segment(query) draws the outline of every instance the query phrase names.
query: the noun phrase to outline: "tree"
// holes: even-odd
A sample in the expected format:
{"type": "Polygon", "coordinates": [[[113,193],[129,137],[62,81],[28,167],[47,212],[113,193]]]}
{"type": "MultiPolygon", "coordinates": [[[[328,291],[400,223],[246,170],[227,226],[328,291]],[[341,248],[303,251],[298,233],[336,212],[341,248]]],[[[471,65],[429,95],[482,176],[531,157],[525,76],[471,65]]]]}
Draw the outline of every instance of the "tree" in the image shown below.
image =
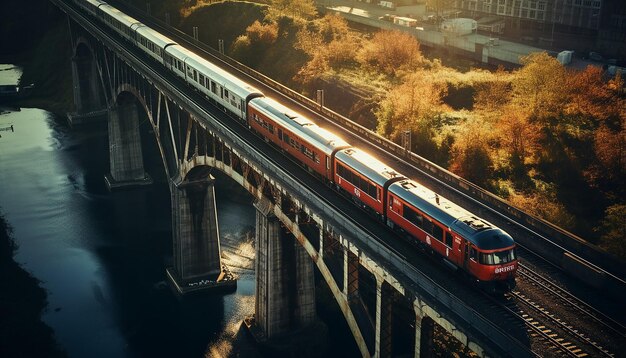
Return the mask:
{"type": "Polygon", "coordinates": [[[451,171],[467,180],[487,189],[490,187],[490,181],[493,171],[493,164],[488,145],[489,137],[488,139],[489,131],[484,122],[474,120],[470,120],[461,130],[452,148],[452,155],[450,169],[451,171]]]}
{"type": "Polygon", "coordinates": [[[620,102],[614,91],[610,87],[608,83],[603,78],[604,73],[602,69],[598,67],[589,65],[584,71],[569,71],[568,76],[569,100],[565,110],[568,114],[578,117],[584,117],[595,124],[600,120],[604,120],[610,118],[615,118],[619,116],[619,108],[620,102]]]}
{"type": "MultiPolygon", "coordinates": [[[[612,179],[623,179],[626,175],[626,129],[623,125],[621,128],[613,129],[604,124],[595,132],[594,145],[596,156],[601,164],[603,176],[612,179]]],[[[624,124],[624,117],[621,122],[624,124]]]]}
{"type": "Polygon", "coordinates": [[[479,83],[475,86],[476,90],[474,97],[474,108],[480,111],[487,112],[499,112],[511,101],[511,84],[510,79],[507,78],[508,73],[500,66],[494,74],[494,80],[479,83]]]}
{"type": "Polygon", "coordinates": [[[270,0],[270,6],[265,17],[269,20],[275,21],[282,17],[290,17],[296,20],[309,20],[317,16],[317,11],[313,0],[270,0]]]}
{"type": "Polygon", "coordinates": [[[622,204],[617,204],[609,207],[605,210],[605,216],[600,227],[598,229],[601,235],[600,246],[602,247],[612,254],[623,259],[626,259],[626,205],[622,204]]]}
{"type": "Polygon", "coordinates": [[[394,139],[402,132],[406,130],[417,130],[427,124],[428,120],[436,116],[436,114],[441,112],[442,106],[441,100],[445,92],[445,88],[434,84],[427,78],[423,72],[416,72],[405,77],[403,83],[391,89],[382,100],[379,107],[375,112],[378,119],[378,126],[377,131],[382,135],[394,139]]]}
{"type": "Polygon", "coordinates": [[[311,23],[297,33],[297,42],[295,47],[306,53],[311,58],[301,69],[295,78],[302,83],[307,83],[317,78],[331,69],[337,69],[355,62],[356,52],[360,45],[360,39],[356,33],[349,29],[346,21],[338,15],[330,14],[322,18],[311,23]]]}
{"type": "Polygon", "coordinates": [[[522,57],[521,62],[524,66],[517,71],[512,83],[513,89],[513,101],[518,107],[526,110],[530,115],[532,119],[540,121],[547,124],[552,120],[559,116],[565,106],[566,100],[567,87],[566,72],[564,68],[555,58],[551,57],[545,52],[535,53],[522,57]]]}
{"type": "Polygon", "coordinates": [[[376,69],[390,75],[395,75],[398,70],[413,70],[417,69],[419,65],[423,63],[423,57],[419,49],[420,46],[416,39],[408,33],[396,30],[384,30],[376,33],[372,39],[364,44],[363,48],[360,53],[360,61],[364,66],[376,69]]]}

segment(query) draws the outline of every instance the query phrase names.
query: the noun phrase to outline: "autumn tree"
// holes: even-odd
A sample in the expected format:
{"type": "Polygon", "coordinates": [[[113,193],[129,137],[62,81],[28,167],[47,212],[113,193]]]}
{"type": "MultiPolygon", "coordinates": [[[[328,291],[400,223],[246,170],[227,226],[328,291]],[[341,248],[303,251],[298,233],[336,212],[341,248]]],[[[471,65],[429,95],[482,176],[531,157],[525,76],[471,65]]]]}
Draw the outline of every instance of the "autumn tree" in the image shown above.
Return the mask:
{"type": "Polygon", "coordinates": [[[602,175],[606,178],[620,181],[626,178],[626,128],[623,126],[626,125],[626,118],[622,118],[622,125],[617,128],[611,128],[603,123],[595,133],[594,142],[594,147],[596,155],[602,167],[602,175]]]}
{"type": "Polygon", "coordinates": [[[257,20],[246,29],[246,33],[236,38],[231,48],[232,56],[245,63],[252,66],[261,58],[261,54],[265,53],[268,47],[274,43],[278,37],[278,25],[274,22],[263,24],[257,20]]]}
{"type": "Polygon", "coordinates": [[[565,105],[567,87],[566,72],[564,68],[555,58],[551,57],[545,52],[539,53],[532,53],[526,56],[522,57],[521,62],[524,66],[517,71],[512,83],[513,91],[513,100],[515,104],[529,113],[532,119],[541,121],[548,124],[550,120],[554,120],[561,112],[565,105]]]}
{"type": "Polygon", "coordinates": [[[417,129],[426,124],[427,120],[433,117],[442,110],[442,105],[441,101],[442,97],[445,93],[445,88],[437,85],[428,79],[423,72],[416,72],[405,77],[404,82],[388,91],[386,97],[381,100],[379,108],[375,112],[378,119],[378,124],[377,131],[382,135],[393,139],[399,136],[403,131],[408,130],[417,129]]]}
{"type": "Polygon", "coordinates": [[[347,22],[338,15],[333,14],[329,14],[324,17],[311,23],[297,33],[297,39],[296,48],[306,53],[310,59],[301,69],[295,78],[302,83],[307,83],[332,69],[337,69],[355,62],[356,52],[359,47],[361,39],[356,33],[349,29],[347,22]]]}
{"type": "Polygon", "coordinates": [[[484,122],[472,119],[462,127],[452,148],[450,170],[456,174],[484,188],[490,188],[490,181],[492,178],[493,168],[493,164],[488,144],[490,132],[484,122]]]}
{"type": "Polygon", "coordinates": [[[309,20],[314,18],[317,14],[316,6],[312,0],[270,0],[270,5],[266,14],[266,19],[273,21],[276,21],[282,17],[290,17],[296,20],[309,20]]]}
{"type": "Polygon", "coordinates": [[[365,43],[359,55],[359,60],[364,66],[376,69],[390,75],[394,75],[397,71],[406,70],[404,71],[415,70],[423,61],[423,57],[419,49],[420,45],[414,37],[408,33],[396,30],[384,30],[376,33],[371,40],[365,43]]]}
{"type": "Polygon", "coordinates": [[[615,118],[619,116],[619,102],[615,92],[610,87],[603,77],[604,73],[602,69],[596,66],[590,66],[581,71],[573,70],[568,72],[568,81],[567,86],[569,90],[569,94],[568,103],[565,108],[565,112],[570,115],[578,117],[583,117],[589,121],[595,122],[611,118],[615,118]]]}
{"type": "Polygon", "coordinates": [[[489,81],[480,82],[476,84],[475,89],[476,91],[474,97],[474,109],[488,113],[499,112],[511,101],[511,82],[508,76],[509,74],[500,66],[495,73],[494,71],[494,79],[489,81]]]}

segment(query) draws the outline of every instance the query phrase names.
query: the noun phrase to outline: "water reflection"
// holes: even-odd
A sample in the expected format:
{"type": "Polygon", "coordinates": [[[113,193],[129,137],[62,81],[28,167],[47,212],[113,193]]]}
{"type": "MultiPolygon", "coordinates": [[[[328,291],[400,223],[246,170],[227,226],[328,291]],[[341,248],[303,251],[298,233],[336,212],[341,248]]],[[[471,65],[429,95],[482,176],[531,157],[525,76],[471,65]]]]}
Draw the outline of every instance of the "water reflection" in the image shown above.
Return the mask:
{"type": "Polygon", "coordinates": [[[154,355],[191,356],[232,354],[240,319],[253,312],[254,279],[252,238],[250,234],[254,223],[254,211],[247,196],[220,177],[217,183],[219,223],[223,238],[222,245],[226,262],[240,277],[237,291],[233,294],[177,299],[164,283],[164,267],[171,254],[169,191],[163,182],[149,188],[110,194],[106,192],[102,178],[108,167],[106,128],[97,126],[88,130],[69,131],[62,119],[40,110],[24,109],[20,112],[0,115],[0,126],[14,124],[15,132],[0,138],[0,201],[8,221],[12,224],[19,249],[15,259],[42,281],[49,294],[49,309],[43,318],[54,330],[60,344],[72,357],[132,357],[154,355]],[[220,193],[228,195],[228,200],[220,200],[220,193]]]}

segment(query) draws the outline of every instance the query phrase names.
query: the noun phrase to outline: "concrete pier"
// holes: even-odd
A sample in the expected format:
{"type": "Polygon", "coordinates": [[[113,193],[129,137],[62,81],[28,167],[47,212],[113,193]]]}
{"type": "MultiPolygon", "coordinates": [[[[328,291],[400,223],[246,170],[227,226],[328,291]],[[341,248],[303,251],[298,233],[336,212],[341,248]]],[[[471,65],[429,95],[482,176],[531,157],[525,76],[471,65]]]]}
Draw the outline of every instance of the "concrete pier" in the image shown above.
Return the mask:
{"type": "Polygon", "coordinates": [[[72,58],[72,76],[74,91],[74,98],[75,110],[77,114],[87,113],[102,108],[99,92],[99,84],[96,66],[97,64],[89,47],[83,43],[79,43],[76,47],[74,55],[72,58]]]}
{"type": "Polygon", "coordinates": [[[305,250],[272,212],[271,204],[264,199],[255,203],[256,213],[256,264],[255,269],[256,285],[255,318],[246,319],[245,323],[253,337],[272,355],[302,356],[307,357],[317,356],[325,351],[327,332],[326,327],[316,319],[314,272],[313,263],[305,250]]]}
{"type": "Polygon", "coordinates": [[[214,178],[208,175],[201,178],[194,178],[189,174],[187,180],[179,184],[171,184],[172,205],[173,257],[173,267],[167,268],[167,275],[174,288],[181,294],[220,287],[232,287],[236,285],[236,281],[221,262],[219,234],[214,188],[214,178]]]}
{"type": "Polygon", "coordinates": [[[115,105],[109,109],[108,131],[109,137],[110,169],[110,174],[105,175],[105,179],[108,189],[112,190],[124,187],[147,185],[152,184],[152,180],[148,174],[144,171],[144,165],[139,127],[138,112],[136,101],[130,93],[124,92],[118,98],[115,105]]]}

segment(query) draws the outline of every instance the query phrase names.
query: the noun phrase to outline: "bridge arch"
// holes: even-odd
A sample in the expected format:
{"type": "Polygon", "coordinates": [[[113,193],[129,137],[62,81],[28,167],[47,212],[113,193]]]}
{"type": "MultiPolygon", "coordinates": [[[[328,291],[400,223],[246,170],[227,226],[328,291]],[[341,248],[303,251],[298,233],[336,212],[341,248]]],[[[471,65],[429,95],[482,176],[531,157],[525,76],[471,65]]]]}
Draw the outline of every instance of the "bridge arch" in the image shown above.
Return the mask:
{"type": "Polygon", "coordinates": [[[74,100],[77,113],[86,113],[101,109],[103,102],[103,87],[100,78],[98,68],[98,63],[95,58],[95,52],[89,41],[85,37],[81,36],[77,40],[73,50],[72,63],[72,72],[74,88],[74,100]]]}
{"type": "Polygon", "coordinates": [[[140,131],[140,114],[145,115],[151,121],[152,115],[145,101],[137,89],[127,83],[118,87],[111,98],[111,103],[109,103],[108,120],[110,173],[106,177],[107,184],[110,189],[125,186],[151,184],[152,180],[145,171],[141,136],[140,131]]]}

